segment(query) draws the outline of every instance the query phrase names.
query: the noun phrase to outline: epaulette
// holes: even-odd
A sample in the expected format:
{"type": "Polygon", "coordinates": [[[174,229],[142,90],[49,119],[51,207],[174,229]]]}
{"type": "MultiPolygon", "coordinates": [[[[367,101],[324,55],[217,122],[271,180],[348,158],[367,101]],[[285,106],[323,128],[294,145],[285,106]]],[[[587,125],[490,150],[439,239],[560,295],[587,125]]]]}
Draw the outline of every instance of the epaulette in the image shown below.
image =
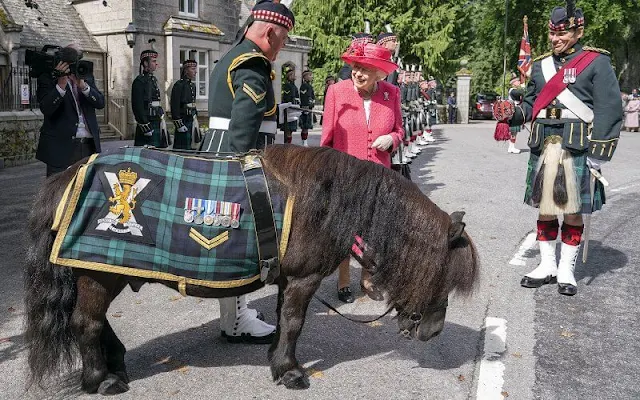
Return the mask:
{"type": "Polygon", "coordinates": [[[233,59],[229,67],[229,72],[233,70],[243,63],[251,59],[257,58],[261,58],[265,60],[267,66],[270,66],[270,61],[267,57],[260,53],[256,52],[250,52],[244,53],[239,55],[233,59]]]}
{"type": "Polygon", "coordinates": [[[539,56],[532,60],[534,62],[541,60],[553,54],[552,53],[551,51],[546,53],[545,53],[539,56]]]}
{"type": "Polygon", "coordinates": [[[593,47],[588,46],[584,46],[583,49],[583,50],[587,51],[591,51],[600,53],[605,55],[610,56],[611,54],[610,52],[604,49],[593,47]]]}

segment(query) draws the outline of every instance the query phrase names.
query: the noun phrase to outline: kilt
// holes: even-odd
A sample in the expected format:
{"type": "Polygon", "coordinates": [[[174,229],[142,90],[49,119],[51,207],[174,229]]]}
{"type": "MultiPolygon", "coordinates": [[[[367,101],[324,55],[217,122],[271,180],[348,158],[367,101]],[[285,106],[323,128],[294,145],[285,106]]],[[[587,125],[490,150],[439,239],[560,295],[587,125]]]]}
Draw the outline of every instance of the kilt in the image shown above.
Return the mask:
{"type": "MultiPolygon", "coordinates": [[[[287,122],[288,128],[290,132],[294,132],[297,130],[298,124],[298,120],[294,121],[287,122]]],[[[284,131],[284,127],[283,125],[283,129],[284,131]]]]}
{"type": "Polygon", "coordinates": [[[518,133],[521,132],[522,127],[519,125],[515,126],[510,126],[509,130],[510,130],[511,135],[514,136],[518,133]]]}
{"type": "Polygon", "coordinates": [[[299,120],[300,124],[300,128],[304,130],[308,130],[313,129],[313,113],[303,112],[300,117],[299,120]]]}
{"type": "Polygon", "coordinates": [[[187,131],[181,133],[176,130],[174,134],[174,142],[173,149],[182,149],[191,150],[192,140],[192,132],[194,121],[193,117],[189,117],[182,120],[185,127],[187,127],[187,131]]]}
{"type": "MultiPolygon", "coordinates": [[[[580,196],[581,214],[591,214],[592,212],[600,210],[606,201],[605,196],[605,192],[603,184],[596,179],[595,184],[593,206],[591,202],[590,186],[591,174],[587,164],[587,151],[578,153],[571,153],[574,168],[578,184],[578,191],[580,196]]],[[[539,208],[532,202],[532,195],[534,182],[537,172],[539,160],[543,154],[542,152],[531,152],[528,164],[524,202],[532,207],[539,208]]],[[[554,126],[544,125],[544,137],[546,138],[553,134],[558,135],[562,135],[562,127],[558,128],[554,126]]]]}
{"type": "Polygon", "coordinates": [[[153,130],[152,136],[145,136],[142,130],[139,125],[136,128],[134,142],[134,146],[146,146],[144,145],[154,146],[160,148],[164,148],[168,147],[168,143],[163,140],[162,129],[162,119],[150,119],[149,122],[153,130]]]}
{"type": "MultiPolygon", "coordinates": [[[[71,181],[69,195],[60,202],[67,206],[62,216],[57,214],[53,229],[58,231],[51,255],[51,261],[58,265],[182,283],[192,285],[222,289],[250,287],[260,283],[259,255],[255,221],[239,159],[228,160],[185,157],[163,151],[135,147],[117,149],[92,156],[87,166],[80,169],[75,181],[71,181]],[[229,215],[238,215],[238,225],[209,223],[208,216],[229,215]]],[[[272,191],[271,197],[281,259],[286,249],[291,211],[284,211],[285,201],[272,191]]]]}

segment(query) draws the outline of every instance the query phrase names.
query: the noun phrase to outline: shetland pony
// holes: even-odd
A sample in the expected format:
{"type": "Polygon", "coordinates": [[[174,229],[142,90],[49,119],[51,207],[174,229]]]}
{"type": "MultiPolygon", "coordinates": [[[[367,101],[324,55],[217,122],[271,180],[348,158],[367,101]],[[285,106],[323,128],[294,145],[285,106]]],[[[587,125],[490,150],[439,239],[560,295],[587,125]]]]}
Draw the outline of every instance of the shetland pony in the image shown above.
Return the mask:
{"type": "MultiPolygon", "coordinates": [[[[377,164],[360,160],[329,148],[307,148],[289,145],[272,145],[264,151],[263,164],[270,190],[284,196],[296,196],[289,242],[278,279],[277,332],[268,353],[273,379],[291,389],[308,388],[309,381],[295,355],[296,343],[303,327],[309,302],[323,280],[337,269],[340,262],[349,256],[356,234],[366,242],[368,265],[375,285],[387,293],[388,304],[397,310],[398,325],[404,335],[425,341],[439,334],[444,325],[448,295],[453,292],[469,295],[478,277],[479,260],[476,249],[465,231],[461,212],[449,215],[440,209],[411,182],[395,172],[377,164]]],[[[54,265],[48,261],[55,235],[51,228],[56,208],[66,187],[83,161],[47,180],[38,194],[28,224],[25,284],[27,319],[26,339],[29,349],[30,384],[41,384],[43,380],[73,366],[78,356],[82,359],[81,387],[88,393],[115,394],[127,391],[129,382],[124,361],[125,348],[105,317],[108,307],[128,283],[136,287],[142,283],[157,282],[178,290],[175,282],[152,280],[54,265]]],[[[188,295],[202,297],[227,297],[235,294],[223,290],[189,286],[188,295]]]]}

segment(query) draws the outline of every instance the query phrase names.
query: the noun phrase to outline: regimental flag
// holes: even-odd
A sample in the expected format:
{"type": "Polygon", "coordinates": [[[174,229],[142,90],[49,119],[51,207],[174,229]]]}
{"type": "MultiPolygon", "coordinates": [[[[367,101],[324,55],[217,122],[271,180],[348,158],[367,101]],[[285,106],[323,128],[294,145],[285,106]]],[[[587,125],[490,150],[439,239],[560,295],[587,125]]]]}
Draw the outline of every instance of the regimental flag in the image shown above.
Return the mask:
{"type": "Polygon", "coordinates": [[[524,29],[523,36],[521,40],[518,62],[518,67],[517,67],[520,72],[520,80],[523,85],[525,83],[527,78],[530,77],[532,64],[531,61],[531,47],[529,39],[528,31],[527,16],[523,18],[524,25],[524,29]]]}

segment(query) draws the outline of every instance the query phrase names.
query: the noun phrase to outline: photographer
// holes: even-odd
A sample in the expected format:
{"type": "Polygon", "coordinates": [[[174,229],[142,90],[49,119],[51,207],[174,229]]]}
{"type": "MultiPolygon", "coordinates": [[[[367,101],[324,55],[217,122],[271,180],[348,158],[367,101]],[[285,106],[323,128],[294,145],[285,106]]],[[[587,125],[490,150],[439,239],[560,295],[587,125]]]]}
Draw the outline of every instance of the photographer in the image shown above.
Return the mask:
{"type": "Polygon", "coordinates": [[[92,154],[100,151],[99,127],[96,116],[95,110],[105,108],[104,95],[96,88],[93,76],[82,76],[82,79],[77,76],[77,64],[82,56],[82,52],[77,45],[71,44],[59,50],[59,61],[52,72],[43,73],[37,79],[37,96],[41,111],[44,116],[44,122],[41,128],[36,158],[47,165],[47,176],[63,171],[72,164],[92,154]]]}

